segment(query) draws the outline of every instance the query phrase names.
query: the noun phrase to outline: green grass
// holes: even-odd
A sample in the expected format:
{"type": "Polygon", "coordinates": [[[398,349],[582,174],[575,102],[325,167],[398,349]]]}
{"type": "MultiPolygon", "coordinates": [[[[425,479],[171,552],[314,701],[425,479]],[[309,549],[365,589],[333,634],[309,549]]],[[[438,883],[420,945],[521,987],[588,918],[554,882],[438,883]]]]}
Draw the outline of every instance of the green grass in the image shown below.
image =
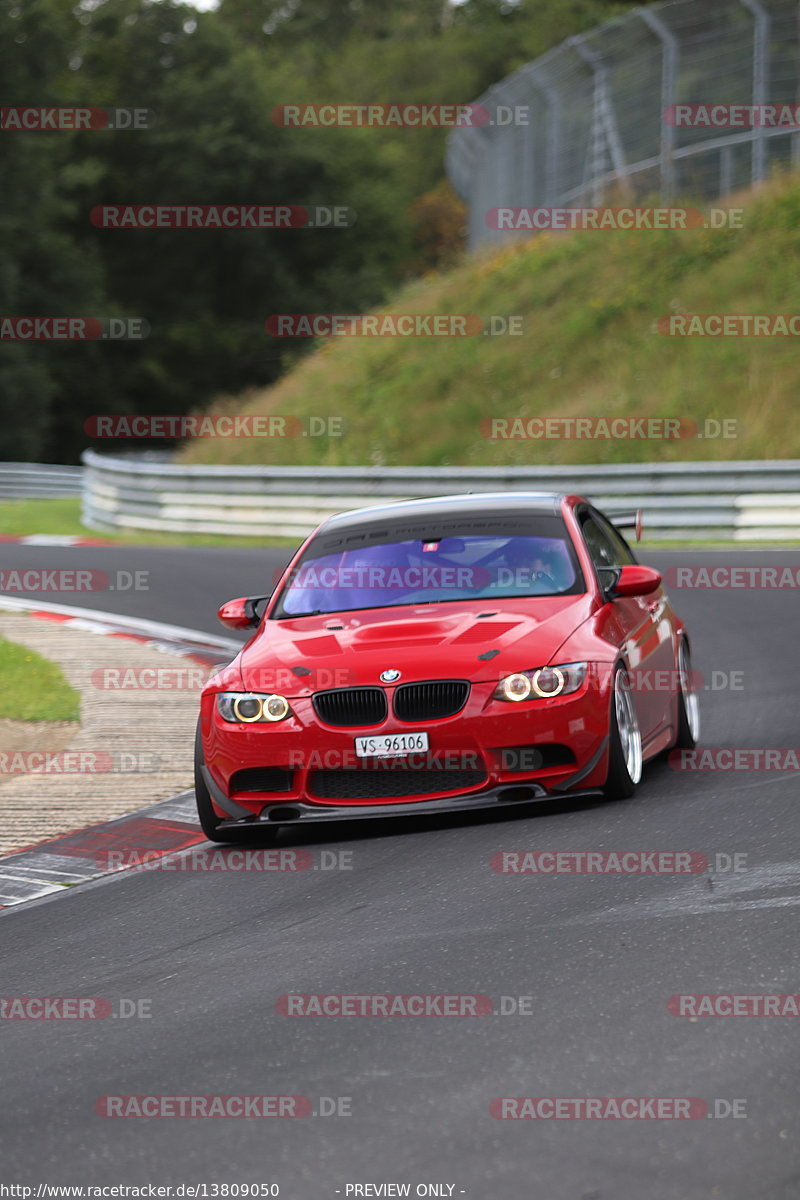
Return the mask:
{"type": "Polygon", "coordinates": [[[59,667],[27,648],[0,638],[0,718],[22,721],[77,721],[80,713],[80,695],[66,681],[59,667]]]}
{"type": "Polygon", "coordinates": [[[121,545],[178,545],[239,546],[252,547],[279,545],[297,545],[298,538],[239,537],[208,534],[153,533],[145,532],[117,535],[110,532],[92,530],[81,523],[80,515],[81,503],[79,498],[61,498],[57,499],[38,499],[0,502],[0,535],[25,536],[36,534],[69,535],[91,537],[121,545]]]}
{"type": "Polygon", "coordinates": [[[800,424],[795,417],[800,381],[800,356],[795,338],[682,338],[662,336],[653,328],[659,317],[675,313],[800,313],[800,181],[795,177],[775,179],[761,191],[732,202],[745,208],[741,230],[664,232],[544,234],[465,261],[455,269],[409,283],[386,307],[386,312],[523,316],[523,336],[341,338],[324,341],[272,387],[219,401],[219,411],[342,418],[344,436],[195,440],[181,451],[186,462],[348,465],[521,465],[611,462],[800,458],[800,424]],[[736,439],[649,440],[489,441],[481,432],[482,420],[520,416],[733,418],[740,422],[736,439]]]}

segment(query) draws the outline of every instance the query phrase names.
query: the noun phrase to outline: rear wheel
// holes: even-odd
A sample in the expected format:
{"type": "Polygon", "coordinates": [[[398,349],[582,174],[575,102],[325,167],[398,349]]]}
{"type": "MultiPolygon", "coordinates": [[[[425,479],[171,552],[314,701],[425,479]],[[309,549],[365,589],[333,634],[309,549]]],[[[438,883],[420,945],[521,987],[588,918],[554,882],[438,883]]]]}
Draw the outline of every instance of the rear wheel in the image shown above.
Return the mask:
{"type": "Polygon", "coordinates": [[[642,741],[633,700],[630,676],[624,667],[618,666],[615,672],[611,704],[609,738],[609,763],[607,779],[603,791],[607,799],[624,799],[633,796],[642,774],[642,741]]]}
{"type": "MultiPolygon", "coordinates": [[[[246,830],[220,829],[221,820],[215,813],[209,791],[203,778],[201,769],[204,763],[200,725],[198,721],[195,742],[194,767],[196,804],[199,822],[204,833],[209,840],[221,843],[232,843],[244,841],[250,832],[246,830]]],[[[278,827],[265,825],[257,828],[258,842],[262,844],[266,841],[274,841],[278,834],[278,827]]]]}
{"type": "Polygon", "coordinates": [[[692,676],[690,654],[685,642],[681,641],[678,654],[678,726],[675,747],[682,749],[694,749],[700,739],[700,721],[699,700],[692,676]]]}

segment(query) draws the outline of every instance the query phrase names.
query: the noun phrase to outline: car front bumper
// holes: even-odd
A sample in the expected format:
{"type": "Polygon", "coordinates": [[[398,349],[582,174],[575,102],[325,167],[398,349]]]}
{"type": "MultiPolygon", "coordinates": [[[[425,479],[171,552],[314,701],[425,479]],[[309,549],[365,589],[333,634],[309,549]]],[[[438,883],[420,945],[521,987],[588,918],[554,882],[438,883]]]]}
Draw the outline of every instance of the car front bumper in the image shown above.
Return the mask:
{"type": "MultiPolygon", "coordinates": [[[[537,782],[522,781],[515,784],[507,784],[484,791],[454,794],[427,800],[395,801],[389,804],[321,804],[289,799],[267,803],[258,814],[247,812],[239,816],[230,815],[220,823],[219,829],[247,831],[274,825],[305,824],[360,819],[392,818],[507,808],[552,801],[602,797],[602,788],[581,788],[577,783],[572,789],[560,784],[549,790],[537,782]]],[[[227,812],[236,805],[216,785],[205,768],[203,777],[218,808],[227,812]]]]}
{"type": "Polygon", "coordinates": [[[203,695],[201,721],[204,761],[203,775],[217,813],[226,826],[276,824],[461,811],[543,801],[577,795],[598,795],[606,779],[609,729],[609,694],[604,671],[591,672],[580,692],[544,701],[511,705],[491,699],[495,684],[474,684],[466,709],[453,717],[427,724],[431,751],[459,767],[471,767],[473,780],[446,782],[447,770],[424,791],[418,775],[408,793],[389,784],[385,793],[372,775],[377,794],[365,794],[363,788],[344,795],[341,789],[321,794],[314,780],[349,774],[350,779],[377,766],[374,760],[352,761],[354,737],[372,733],[407,733],[421,727],[388,720],[379,729],[331,728],[318,722],[310,702],[292,701],[293,717],[273,727],[226,724],[217,713],[214,693],[203,695]],[[236,787],[237,773],[251,769],[280,768],[291,767],[289,786],[279,792],[252,793],[236,787]],[[538,769],[504,766],[497,753],[535,749],[566,751],[560,762],[546,762],[538,769]]]}

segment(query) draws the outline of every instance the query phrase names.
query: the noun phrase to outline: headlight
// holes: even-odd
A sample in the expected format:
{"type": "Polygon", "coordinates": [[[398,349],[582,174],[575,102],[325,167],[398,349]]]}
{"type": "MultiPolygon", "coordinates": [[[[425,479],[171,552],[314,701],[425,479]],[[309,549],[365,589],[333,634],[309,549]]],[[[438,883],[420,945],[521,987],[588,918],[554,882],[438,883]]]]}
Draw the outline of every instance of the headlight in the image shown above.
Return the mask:
{"type": "Polygon", "coordinates": [[[230,692],[217,694],[217,710],[223,720],[233,723],[248,723],[265,722],[274,723],[282,720],[292,713],[289,703],[283,695],[230,692]]]}
{"type": "Polygon", "coordinates": [[[583,684],[588,667],[588,663],[582,662],[534,669],[512,674],[501,680],[493,695],[494,699],[518,702],[530,699],[550,698],[577,691],[583,684]]]}

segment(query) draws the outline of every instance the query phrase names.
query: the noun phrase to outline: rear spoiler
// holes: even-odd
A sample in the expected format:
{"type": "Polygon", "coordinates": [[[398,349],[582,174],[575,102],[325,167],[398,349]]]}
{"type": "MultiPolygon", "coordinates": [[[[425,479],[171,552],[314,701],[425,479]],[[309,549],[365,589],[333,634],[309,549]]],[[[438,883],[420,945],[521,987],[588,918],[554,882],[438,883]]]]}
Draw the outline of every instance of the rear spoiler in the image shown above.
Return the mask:
{"type": "Polygon", "coordinates": [[[641,509],[622,512],[608,513],[606,514],[612,525],[619,530],[631,529],[635,530],[636,541],[641,542],[643,523],[643,515],[641,509]]]}

